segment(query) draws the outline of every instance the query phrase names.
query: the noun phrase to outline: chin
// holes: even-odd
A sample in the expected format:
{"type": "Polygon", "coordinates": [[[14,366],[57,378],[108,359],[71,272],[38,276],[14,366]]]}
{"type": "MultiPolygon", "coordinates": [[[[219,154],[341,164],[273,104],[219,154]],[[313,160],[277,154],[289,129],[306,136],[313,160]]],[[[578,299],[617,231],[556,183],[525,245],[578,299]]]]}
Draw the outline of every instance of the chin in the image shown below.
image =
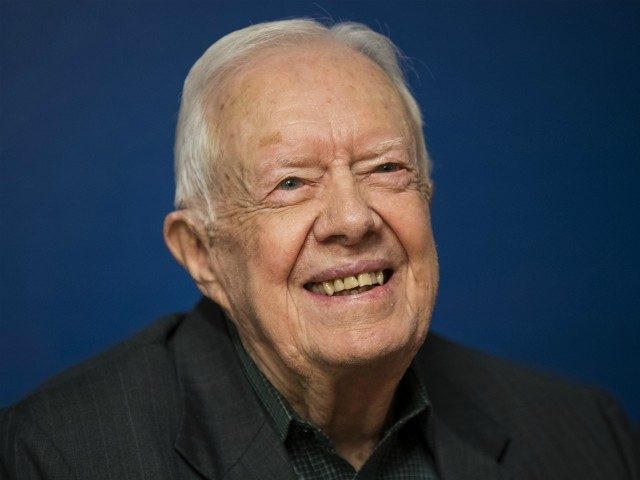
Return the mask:
{"type": "Polygon", "coordinates": [[[414,327],[410,326],[412,322],[407,322],[401,325],[386,325],[382,327],[378,325],[370,325],[363,328],[355,328],[344,331],[329,333],[321,338],[317,345],[316,354],[320,362],[335,367],[371,366],[381,362],[389,362],[394,363],[398,361],[409,363],[424,340],[426,333],[426,326],[421,327],[414,323],[414,327]]]}

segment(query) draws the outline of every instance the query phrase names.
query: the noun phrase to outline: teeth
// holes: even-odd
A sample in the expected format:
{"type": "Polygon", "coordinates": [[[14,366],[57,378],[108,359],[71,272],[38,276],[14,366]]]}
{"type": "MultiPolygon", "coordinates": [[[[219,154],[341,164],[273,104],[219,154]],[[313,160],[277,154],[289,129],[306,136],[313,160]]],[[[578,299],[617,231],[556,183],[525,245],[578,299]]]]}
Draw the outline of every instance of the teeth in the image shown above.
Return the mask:
{"type": "Polygon", "coordinates": [[[385,280],[383,270],[372,272],[367,272],[361,273],[356,276],[350,276],[333,280],[329,280],[313,284],[309,288],[314,292],[331,296],[342,291],[354,289],[359,287],[370,286],[383,285],[385,280]]]}
{"type": "Polygon", "coordinates": [[[344,281],[344,286],[345,290],[348,289],[356,288],[359,286],[358,281],[355,276],[350,276],[345,278],[344,277],[343,283],[344,281]]]}
{"type": "Polygon", "coordinates": [[[333,284],[333,282],[325,281],[326,282],[322,282],[325,292],[327,295],[331,296],[333,295],[335,290],[333,284]]]}

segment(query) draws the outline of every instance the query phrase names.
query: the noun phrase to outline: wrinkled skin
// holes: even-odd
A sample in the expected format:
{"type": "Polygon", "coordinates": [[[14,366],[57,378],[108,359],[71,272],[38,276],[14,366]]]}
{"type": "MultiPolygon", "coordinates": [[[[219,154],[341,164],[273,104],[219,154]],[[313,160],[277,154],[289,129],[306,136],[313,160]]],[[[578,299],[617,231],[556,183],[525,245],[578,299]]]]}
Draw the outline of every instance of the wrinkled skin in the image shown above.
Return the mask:
{"type": "MultiPolygon", "coordinates": [[[[279,50],[261,56],[231,79],[222,93],[208,104],[207,117],[218,123],[224,143],[224,164],[217,166],[216,219],[208,226],[207,263],[215,279],[198,283],[203,292],[221,305],[237,326],[243,342],[255,362],[300,414],[320,425],[335,441],[359,430],[352,425],[354,419],[371,420],[362,430],[362,438],[375,437],[385,423],[395,387],[426,335],[435,300],[438,278],[438,265],[430,222],[428,181],[419,173],[411,132],[401,100],[380,68],[360,54],[336,45],[317,44],[279,50]],[[303,286],[313,280],[347,276],[337,273],[370,271],[372,265],[394,271],[387,284],[356,295],[330,297],[311,292],[303,286]]],[[[351,464],[360,465],[368,454],[362,453],[351,464]]]]}

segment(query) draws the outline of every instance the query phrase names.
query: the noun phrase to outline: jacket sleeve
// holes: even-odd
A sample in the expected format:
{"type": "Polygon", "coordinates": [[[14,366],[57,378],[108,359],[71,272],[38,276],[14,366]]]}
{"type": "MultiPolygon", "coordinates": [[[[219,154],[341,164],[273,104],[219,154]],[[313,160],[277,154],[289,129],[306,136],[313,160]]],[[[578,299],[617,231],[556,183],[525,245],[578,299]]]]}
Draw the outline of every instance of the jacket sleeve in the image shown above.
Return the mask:
{"type": "Polygon", "coordinates": [[[52,480],[75,479],[76,477],[71,468],[48,436],[36,424],[26,407],[14,407],[0,411],[0,478],[10,480],[36,480],[43,479],[52,480]]]}
{"type": "Polygon", "coordinates": [[[629,478],[633,480],[640,480],[640,446],[637,441],[637,436],[635,436],[630,423],[617,402],[607,394],[602,392],[597,392],[596,395],[611,434],[615,441],[618,449],[622,456],[629,474],[629,478]]]}

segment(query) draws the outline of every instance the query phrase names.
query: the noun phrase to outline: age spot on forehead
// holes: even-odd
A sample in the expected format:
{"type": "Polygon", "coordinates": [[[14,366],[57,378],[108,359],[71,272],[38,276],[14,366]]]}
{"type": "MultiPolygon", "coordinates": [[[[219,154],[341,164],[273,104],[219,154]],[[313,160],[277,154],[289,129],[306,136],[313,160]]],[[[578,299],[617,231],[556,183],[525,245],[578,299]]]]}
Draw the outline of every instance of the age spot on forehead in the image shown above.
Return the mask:
{"type": "Polygon", "coordinates": [[[222,86],[222,92],[217,96],[213,93],[209,108],[207,109],[213,116],[213,121],[220,121],[220,118],[216,119],[214,112],[222,113],[223,111],[227,115],[241,114],[246,114],[250,106],[244,101],[244,99],[250,90],[249,86],[242,84],[235,86],[225,85],[222,86]]]}
{"type": "Polygon", "coordinates": [[[282,140],[282,135],[280,131],[273,133],[260,138],[259,143],[259,147],[264,147],[281,142],[282,140]]]}

